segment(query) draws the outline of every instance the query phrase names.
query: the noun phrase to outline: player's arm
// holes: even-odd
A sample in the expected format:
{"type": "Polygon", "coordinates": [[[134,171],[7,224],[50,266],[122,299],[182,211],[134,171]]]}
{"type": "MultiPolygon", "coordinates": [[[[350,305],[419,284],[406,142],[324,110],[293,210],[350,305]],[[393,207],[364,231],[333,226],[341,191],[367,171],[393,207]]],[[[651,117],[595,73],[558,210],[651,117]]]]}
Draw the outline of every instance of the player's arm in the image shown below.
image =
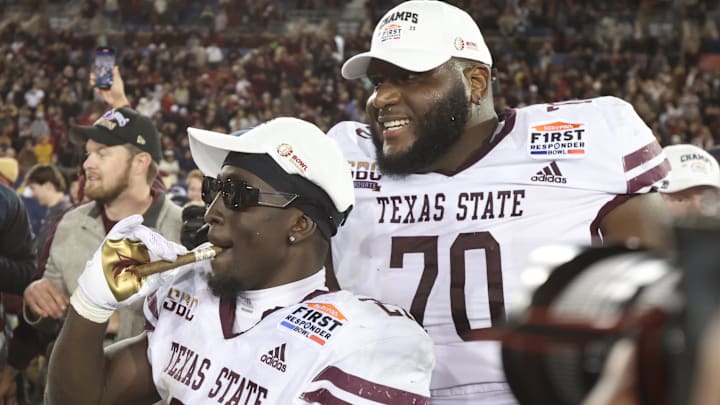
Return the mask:
{"type": "Polygon", "coordinates": [[[671,248],[670,215],[664,202],[659,194],[655,192],[631,196],[627,200],[610,211],[603,219],[600,226],[605,244],[622,243],[637,241],[641,246],[648,248],[667,251],[671,248]]]}
{"type": "Polygon", "coordinates": [[[118,343],[103,351],[103,341],[107,324],[93,322],[82,317],[71,306],[67,318],[54,347],[49,365],[47,403],[52,405],[65,404],[107,404],[152,403],[160,399],[152,380],[151,368],[147,359],[147,338],[145,334],[118,343]]]}
{"type": "Polygon", "coordinates": [[[602,115],[609,130],[607,142],[610,142],[618,156],[610,161],[618,162],[623,174],[619,179],[617,189],[624,189],[624,193],[604,208],[610,210],[602,219],[600,226],[605,243],[623,242],[634,239],[645,247],[653,249],[669,250],[671,246],[670,225],[670,217],[660,196],[653,191],[661,180],[668,175],[669,165],[652,131],[644,122],[629,103],[614,97],[603,97],[593,100],[602,115]],[[624,200],[619,206],[614,203],[624,200]]]}
{"type": "Polygon", "coordinates": [[[128,245],[113,248],[109,241],[138,241],[147,248],[150,260],[175,261],[178,255],[188,252],[183,246],[169,241],[150,229],[141,225],[143,218],[139,215],[133,215],[120,221],[112,228],[99,248],[88,262],[78,281],[78,286],[71,296],[67,318],[52,353],[49,366],[48,391],[50,404],[103,404],[150,403],[160,398],[153,385],[151,367],[147,358],[148,338],[144,334],[111,347],[104,353],[102,344],[110,316],[118,309],[129,305],[150,295],[168,280],[174,277],[180,269],[146,276],[143,281],[134,278],[136,273],[124,271],[129,257],[122,249],[128,245]],[[118,288],[112,290],[109,283],[118,288]]]}

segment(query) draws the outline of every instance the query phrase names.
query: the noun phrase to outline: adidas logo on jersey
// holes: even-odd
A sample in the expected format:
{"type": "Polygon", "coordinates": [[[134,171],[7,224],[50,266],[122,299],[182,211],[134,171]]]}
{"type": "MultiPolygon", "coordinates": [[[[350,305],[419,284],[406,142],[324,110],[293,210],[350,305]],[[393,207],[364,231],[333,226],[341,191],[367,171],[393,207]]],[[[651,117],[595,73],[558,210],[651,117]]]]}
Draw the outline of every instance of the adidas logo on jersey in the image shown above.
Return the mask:
{"type": "Polygon", "coordinates": [[[541,170],[536,173],[530,180],[536,182],[543,182],[561,184],[566,184],[567,180],[562,174],[559,169],[559,168],[554,160],[552,163],[546,166],[541,170]]]}
{"type": "Polygon", "coordinates": [[[282,345],[274,348],[261,356],[260,361],[284,373],[286,370],[285,355],[285,351],[286,345],[284,342],[282,345]]]}

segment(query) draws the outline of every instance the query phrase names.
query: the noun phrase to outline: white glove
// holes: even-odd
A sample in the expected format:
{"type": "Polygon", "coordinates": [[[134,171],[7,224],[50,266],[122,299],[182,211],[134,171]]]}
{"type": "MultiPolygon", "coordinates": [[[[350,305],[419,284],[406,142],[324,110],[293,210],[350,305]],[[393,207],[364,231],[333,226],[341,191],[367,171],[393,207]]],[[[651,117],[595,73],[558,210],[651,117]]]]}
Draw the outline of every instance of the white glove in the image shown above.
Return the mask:
{"type": "Polygon", "coordinates": [[[166,272],[153,274],[140,281],[141,285],[140,289],[126,299],[118,301],[108,284],[108,280],[103,270],[102,253],[107,242],[125,239],[141,242],[147,249],[151,261],[164,260],[174,262],[178,256],[187,253],[187,249],[181,245],[167,240],[159,234],[142,225],[143,219],[142,215],[132,215],[118,222],[110,231],[99,248],[87,263],[83,272],[78,279],[78,287],[71,297],[70,301],[76,311],[85,318],[94,322],[103,323],[107,321],[114,310],[145,297],[158,288],[163,282],[176,276],[178,272],[187,270],[192,267],[187,265],[166,272]]]}

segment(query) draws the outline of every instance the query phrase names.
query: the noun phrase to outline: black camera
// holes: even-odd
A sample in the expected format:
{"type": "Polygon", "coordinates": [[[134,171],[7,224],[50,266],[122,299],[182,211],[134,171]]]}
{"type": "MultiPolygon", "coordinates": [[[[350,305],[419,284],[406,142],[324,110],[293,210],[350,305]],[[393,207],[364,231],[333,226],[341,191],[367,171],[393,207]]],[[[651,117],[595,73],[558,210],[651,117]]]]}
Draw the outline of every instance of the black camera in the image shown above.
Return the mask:
{"type": "Polygon", "coordinates": [[[207,234],[209,229],[209,225],[205,223],[204,216],[207,207],[203,206],[190,204],[184,207],[182,211],[181,241],[182,245],[191,250],[203,243],[207,242],[208,240],[207,234]]]}
{"type": "Polygon", "coordinates": [[[524,290],[508,317],[507,331],[502,343],[503,364],[510,387],[520,404],[549,405],[580,404],[598,380],[610,350],[617,341],[628,338],[634,340],[637,348],[636,376],[638,399],[644,405],[686,405],[692,388],[698,349],[702,335],[716,312],[720,295],[720,220],[712,218],[687,219],[675,226],[675,253],[670,257],[624,246],[584,248],[564,246],[549,246],[533,253],[532,264],[523,275],[524,290]]]}

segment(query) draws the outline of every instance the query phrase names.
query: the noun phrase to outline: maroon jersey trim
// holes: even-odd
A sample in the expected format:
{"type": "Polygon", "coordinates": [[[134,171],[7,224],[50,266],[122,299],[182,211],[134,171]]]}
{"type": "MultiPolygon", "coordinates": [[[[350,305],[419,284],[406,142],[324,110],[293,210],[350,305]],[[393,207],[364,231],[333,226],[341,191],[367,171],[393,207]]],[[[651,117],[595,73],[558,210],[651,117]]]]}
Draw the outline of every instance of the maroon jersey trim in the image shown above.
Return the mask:
{"type": "Polygon", "coordinates": [[[319,403],[325,405],[352,405],[352,404],[336,397],[326,389],[322,388],[311,392],[306,392],[301,395],[301,399],[302,399],[311,403],[319,403]]]}
{"type": "Polygon", "coordinates": [[[233,327],[235,318],[236,304],[236,300],[229,300],[221,297],[219,304],[219,315],[221,323],[222,332],[225,339],[229,339],[240,335],[240,333],[233,333],[233,327]]]}
{"type": "Polygon", "coordinates": [[[670,170],[670,163],[666,158],[662,163],[643,173],[631,179],[626,182],[628,193],[634,193],[643,188],[649,186],[666,177],[670,170]]]}
{"type": "Polygon", "coordinates": [[[147,332],[152,332],[156,329],[155,328],[146,318],[144,329],[147,332]]]}
{"type": "Polygon", "coordinates": [[[328,381],[340,389],[357,396],[370,400],[382,403],[390,403],[395,405],[412,404],[429,404],[429,398],[424,396],[413,393],[370,381],[346,372],[335,366],[328,366],[319,374],[312,381],[320,381],[324,380],[328,381]]]}
{"type": "Polygon", "coordinates": [[[507,109],[499,116],[500,122],[504,123],[500,131],[485,140],[483,144],[462,164],[454,170],[448,171],[437,171],[437,173],[442,174],[449,177],[461,172],[474,164],[485,156],[509,134],[514,127],[517,115],[515,109],[507,109]]]}
{"type": "Polygon", "coordinates": [[[633,152],[623,157],[623,161],[625,172],[627,172],[651,160],[662,153],[662,149],[656,141],[653,141],[648,144],[633,152]]]}
{"type": "MultiPolygon", "coordinates": [[[[155,291],[146,298],[146,304],[149,308],[150,312],[154,318],[154,322],[157,322],[159,319],[159,314],[157,304],[157,291],[155,291]]],[[[145,331],[154,331],[155,328],[152,322],[146,316],[145,319],[145,328],[144,326],[145,331]]]]}

